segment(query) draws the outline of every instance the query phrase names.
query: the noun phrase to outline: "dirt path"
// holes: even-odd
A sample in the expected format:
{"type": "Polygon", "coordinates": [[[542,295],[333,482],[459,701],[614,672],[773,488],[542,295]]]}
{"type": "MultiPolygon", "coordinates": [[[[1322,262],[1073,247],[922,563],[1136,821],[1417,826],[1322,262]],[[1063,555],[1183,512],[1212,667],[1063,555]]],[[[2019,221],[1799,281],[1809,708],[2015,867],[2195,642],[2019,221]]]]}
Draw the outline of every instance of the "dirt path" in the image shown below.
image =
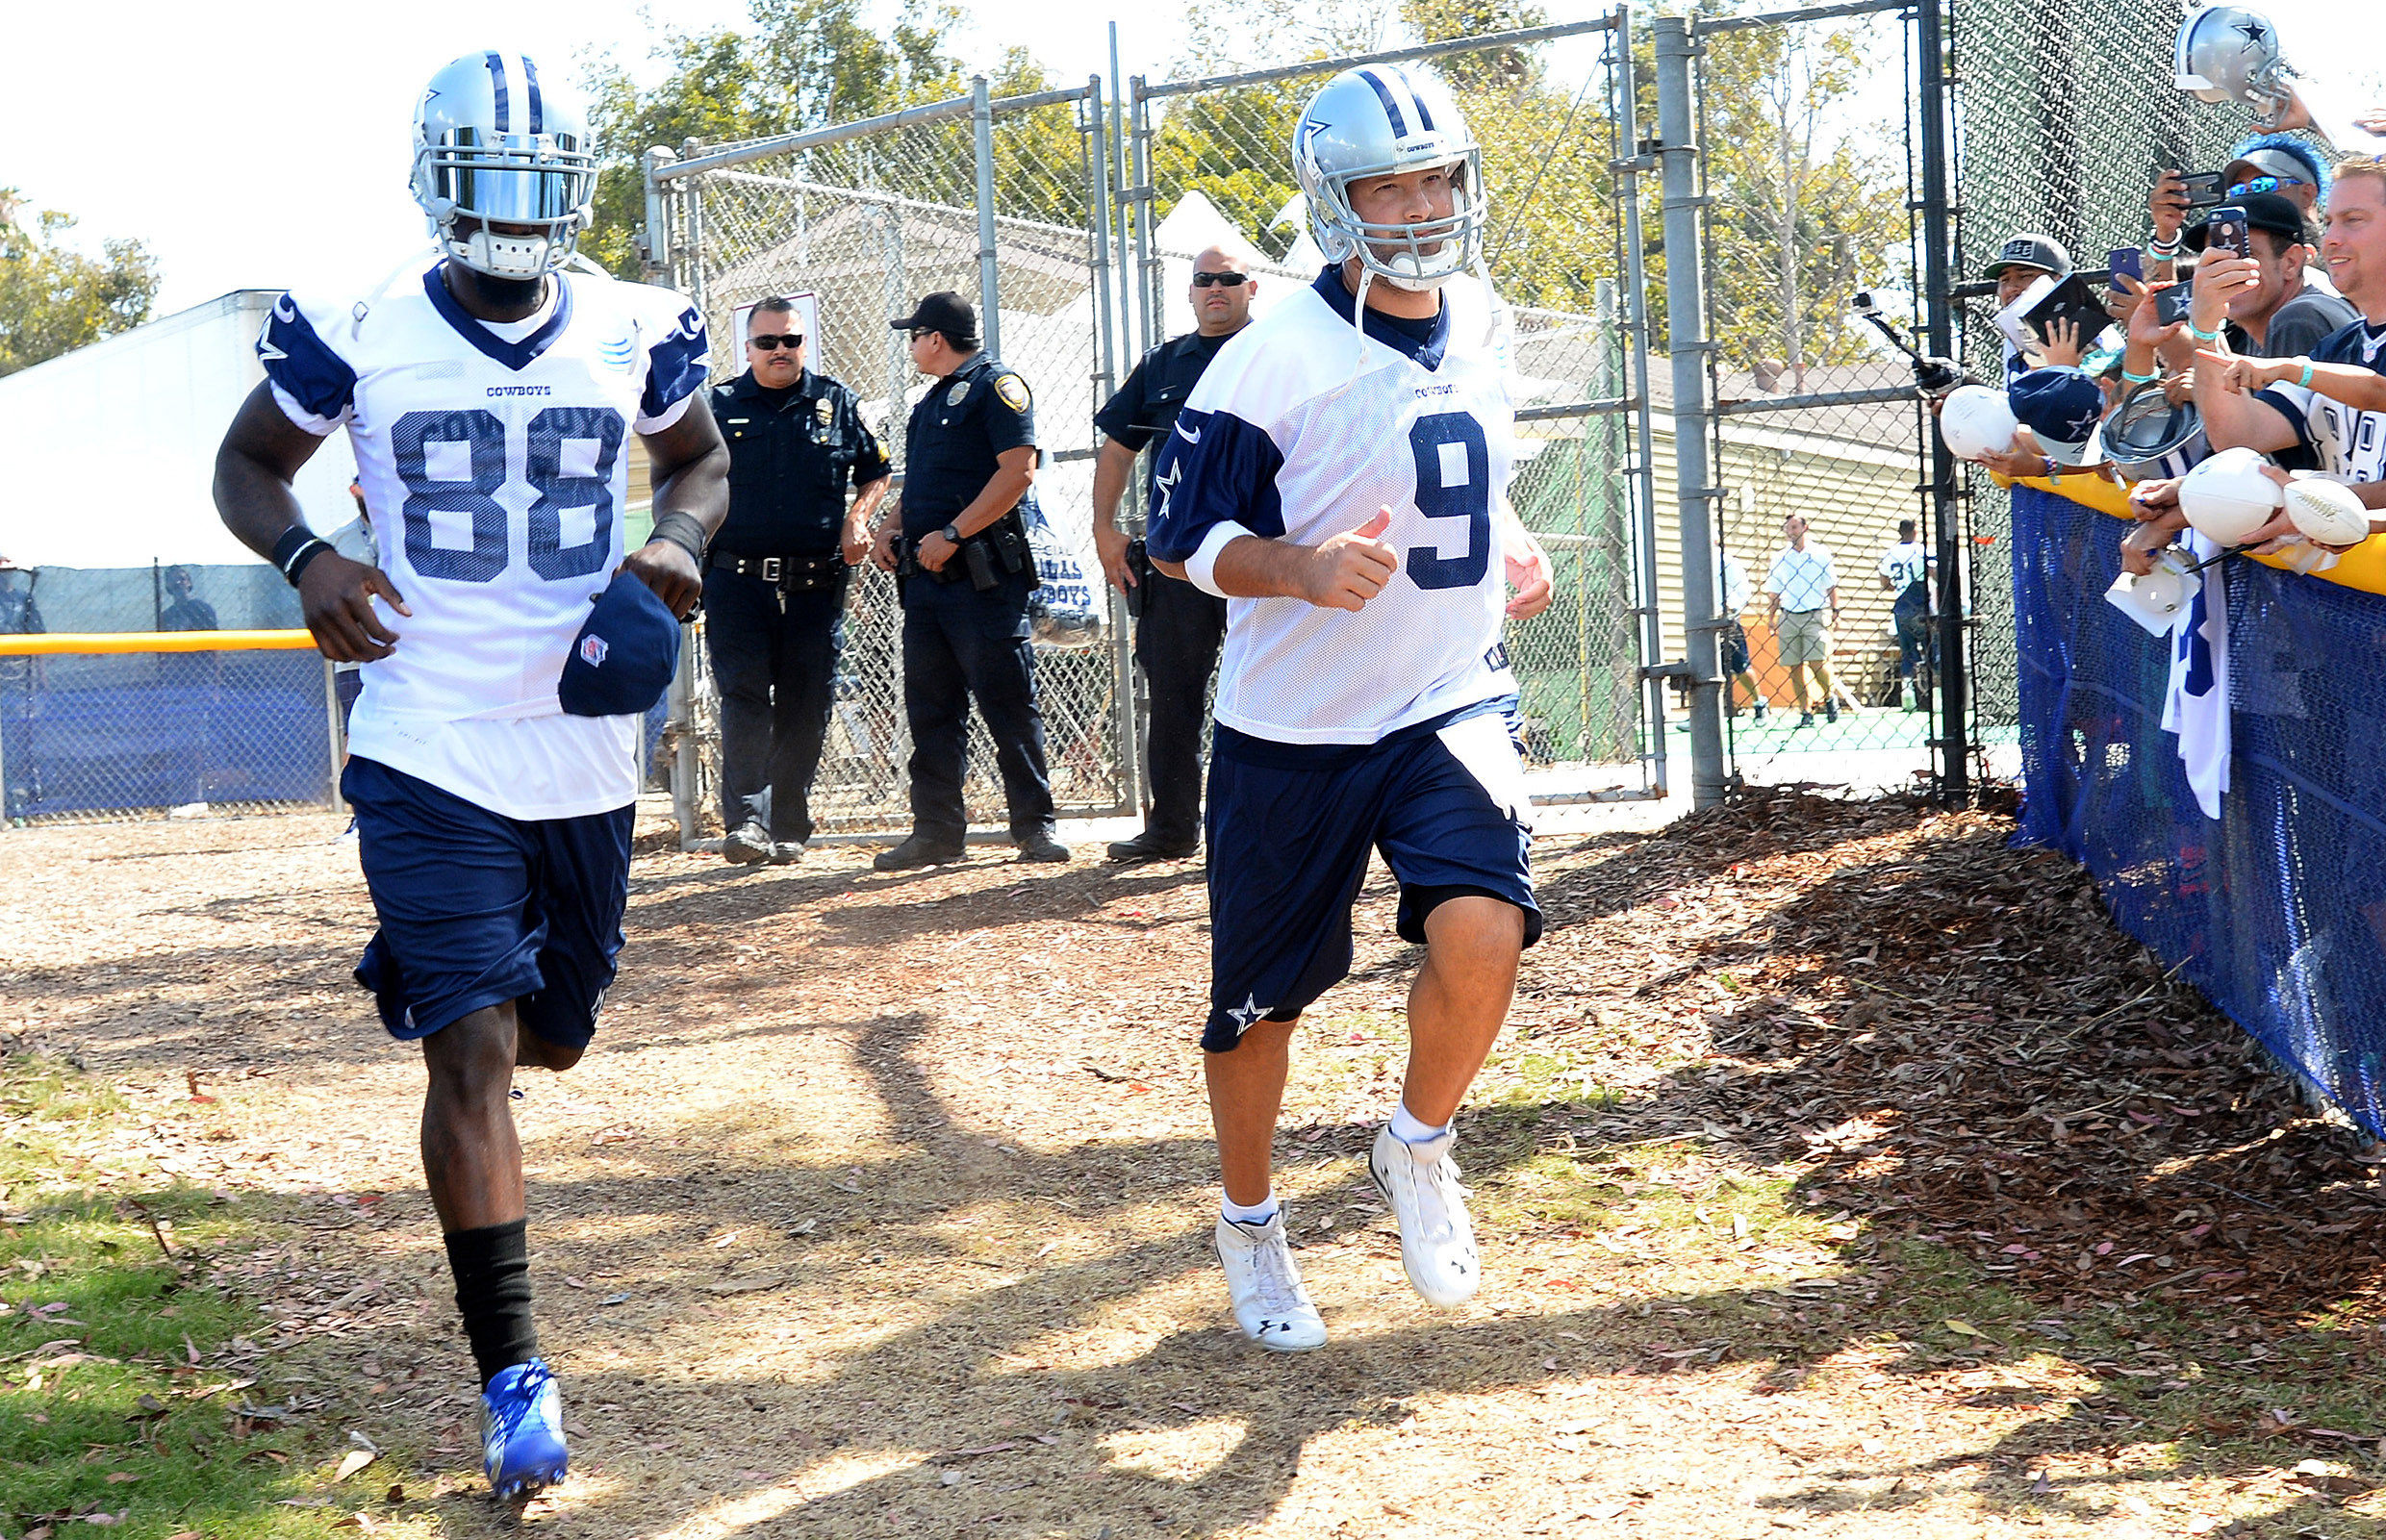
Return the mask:
{"type": "MultiPolygon", "coordinates": [[[[1358,974],[1324,1001],[1298,1050],[1282,1174],[1333,1347],[1292,1362],[1259,1355],[1233,1332],[1206,1244],[1214,1195],[1195,1050],[1206,939],[1199,867],[1023,869],[991,854],[936,874],[877,875],[856,850],[753,873],[655,847],[637,864],[623,975],[581,1068],[522,1080],[541,1325],[575,1426],[575,1478],[528,1518],[554,1536],[1141,1536],[2373,1534],[2375,1337],[2352,1300],[2377,1281],[2375,1203],[2351,1137],[2299,1112],[2220,1024],[2103,925],[2074,873],[2002,845],[1998,820],[1789,800],[1732,825],[1550,842],[1538,857],[1554,921],[1458,1151],[1477,1189],[1487,1284],[1470,1309],[1437,1314],[1409,1295],[1361,1161],[1394,1089],[1410,951],[1393,939],[1381,871],[1364,896],[1358,974]],[[2046,1097],[2108,1072],[2140,1087],[2046,1133],[2046,1097]]],[[[393,1451],[404,1497],[375,1511],[463,1537],[508,1527],[474,1492],[470,1377],[412,1143],[420,1076],[344,976],[370,925],[353,854],[319,819],[0,835],[0,1033],[82,1060],[136,1107],[97,1170],[144,1162],[231,1196],[268,1195],[274,1243],[219,1270],[275,1316],[272,1337],[238,1348],[336,1442],[352,1426],[393,1451]]]]}

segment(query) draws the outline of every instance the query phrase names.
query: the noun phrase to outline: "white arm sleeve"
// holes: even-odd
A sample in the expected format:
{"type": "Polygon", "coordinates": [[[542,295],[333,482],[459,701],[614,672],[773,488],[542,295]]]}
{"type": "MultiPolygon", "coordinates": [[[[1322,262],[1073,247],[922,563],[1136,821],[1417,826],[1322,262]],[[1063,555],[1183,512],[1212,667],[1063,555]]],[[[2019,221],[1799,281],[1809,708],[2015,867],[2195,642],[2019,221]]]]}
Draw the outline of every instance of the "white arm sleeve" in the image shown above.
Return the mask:
{"type": "Polygon", "coordinates": [[[1221,598],[1231,598],[1217,584],[1214,574],[1215,564],[1224,548],[1234,540],[1241,538],[1259,538],[1251,529],[1234,522],[1219,522],[1207,531],[1201,544],[1184,564],[1187,579],[1203,591],[1221,598]]]}

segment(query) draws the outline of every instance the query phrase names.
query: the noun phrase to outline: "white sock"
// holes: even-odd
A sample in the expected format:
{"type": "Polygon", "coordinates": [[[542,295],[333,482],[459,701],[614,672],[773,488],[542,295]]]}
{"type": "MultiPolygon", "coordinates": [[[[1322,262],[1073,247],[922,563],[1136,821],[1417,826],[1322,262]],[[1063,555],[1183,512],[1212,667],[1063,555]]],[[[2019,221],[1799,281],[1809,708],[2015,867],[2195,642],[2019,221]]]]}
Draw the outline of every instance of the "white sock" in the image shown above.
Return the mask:
{"type": "Polygon", "coordinates": [[[1280,1204],[1272,1190],[1257,1205],[1240,1205],[1222,1193],[1221,1211],[1224,1219],[1250,1225],[1264,1225],[1276,1218],[1280,1211],[1280,1204]]]}
{"type": "Polygon", "coordinates": [[[1408,1109],[1404,1100],[1396,1108],[1390,1120],[1390,1130],[1395,1138],[1408,1145],[1413,1146],[1433,1141],[1450,1132],[1450,1124],[1435,1127],[1425,1123],[1408,1109]]]}

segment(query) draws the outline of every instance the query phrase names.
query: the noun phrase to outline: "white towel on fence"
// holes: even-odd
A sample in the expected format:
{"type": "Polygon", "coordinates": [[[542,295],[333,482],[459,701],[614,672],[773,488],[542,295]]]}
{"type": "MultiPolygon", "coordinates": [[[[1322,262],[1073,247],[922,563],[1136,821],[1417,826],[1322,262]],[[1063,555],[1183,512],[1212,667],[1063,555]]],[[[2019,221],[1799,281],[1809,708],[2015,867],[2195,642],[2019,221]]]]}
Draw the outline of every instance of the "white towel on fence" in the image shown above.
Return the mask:
{"type": "MultiPolygon", "coordinates": [[[[2162,727],[2176,735],[2189,784],[2204,816],[2217,820],[2221,815],[2221,797],[2227,789],[2231,747],[2226,601],[2222,566],[2217,564],[2200,571],[2201,588],[2172,635],[2170,673],[2162,727]]],[[[2198,562],[2217,556],[2221,548],[2196,531],[2186,533],[2185,544],[2198,562]]]]}

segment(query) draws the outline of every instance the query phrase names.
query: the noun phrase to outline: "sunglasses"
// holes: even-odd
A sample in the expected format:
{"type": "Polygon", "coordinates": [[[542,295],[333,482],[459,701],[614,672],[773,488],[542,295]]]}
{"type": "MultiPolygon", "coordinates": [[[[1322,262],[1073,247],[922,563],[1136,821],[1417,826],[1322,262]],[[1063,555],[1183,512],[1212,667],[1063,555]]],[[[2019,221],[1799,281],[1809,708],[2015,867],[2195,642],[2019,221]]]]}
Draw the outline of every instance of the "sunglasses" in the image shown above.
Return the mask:
{"type": "Polygon", "coordinates": [[[759,350],[769,352],[784,347],[791,350],[801,347],[806,340],[802,334],[786,334],[782,335],[755,335],[749,338],[749,345],[759,350]]]}
{"type": "Polygon", "coordinates": [[[1192,287],[1199,289],[1216,286],[1231,288],[1240,287],[1249,281],[1247,274],[1232,272],[1195,272],[1191,278],[1192,287]]]}
{"type": "Polygon", "coordinates": [[[2226,196],[2235,197],[2259,192],[2276,192],[2284,187],[2308,185],[2299,179],[2279,177],[2274,175],[2263,175],[2230,186],[2226,190],[2226,196]]]}

